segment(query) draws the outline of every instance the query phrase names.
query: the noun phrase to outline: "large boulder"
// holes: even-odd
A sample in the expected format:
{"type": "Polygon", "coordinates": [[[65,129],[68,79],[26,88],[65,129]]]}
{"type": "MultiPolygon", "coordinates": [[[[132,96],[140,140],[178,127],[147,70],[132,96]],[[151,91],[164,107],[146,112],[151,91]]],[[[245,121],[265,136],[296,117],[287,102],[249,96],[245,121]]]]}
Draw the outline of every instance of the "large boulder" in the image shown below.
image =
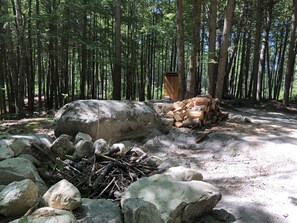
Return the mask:
{"type": "Polygon", "coordinates": [[[160,118],[152,108],[142,102],[107,100],[78,100],[64,105],[56,115],[55,135],[59,136],[62,134],[67,134],[75,137],[78,132],[88,133],[94,141],[101,138],[105,139],[107,142],[112,143],[131,138],[135,138],[144,136],[151,132],[154,129],[160,129],[164,131],[166,130],[160,118]]]}
{"type": "Polygon", "coordinates": [[[64,223],[77,223],[77,221],[75,217],[71,212],[64,210],[56,209],[49,207],[44,207],[34,211],[31,215],[20,218],[10,222],[11,223],[22,223],[26,222],[37,223],[55,223],[59,222],[64,223]]]}
{"type": "Polygon", "coordinates": [[[221,195],[218,189],[210,184],[200,181],[178,181],[167,175],[155,175],[147,178],[143,178],[140,180],[131,184],[127,189],[123,195],[121,202],[123,209],[125,221],[132,223],[141,222],[149,222],[149,216],[145,213],[149,212],[154,213],[156,219],[161,218],[164,223],[171,223],[194,222],[199,217],[212,210],[221,199],[221,195]],[[144,205],[149,208],[139,207],[139,201],[137,199],[145,200],[144,205]],[[146,202],[150,203],[157,208],[159,215],[157,215],[156,209],[150,210],[150,206],[146,202]],[[135,220],[135,216],[141,215],[142,217],[141,221],[135,220]],[[131,199],[138,202],[136,205],[131,204],[131,199]],[[134,210],[138,212],[134,214],[130,212],[134,210]],[[130,206],[129,210],[125,209],[130,206]],[[133,219],[129,219],[132,215],[133,219]]]}
{"type": "Polygon", "coordinates": [[[12,183],[6,186],[0,193],[0,212],[3,216],[7,217],[14,216],[18,216],[26,213],[34,204],[38,202],[38,188],[32,180],[26,179],[27,180],[17,181],[12,183]]]}
{"type": "Polygon", "coordinates": [[[82,204],[79,208],[75,210],[75,214],[77,217],[78,222],[85,223],[85,222],[90,223],[97,223],[101,222],[108,223],[122,223],[123,221],[122,217],[121,210],[117,204],[111,201],[104,199],[93,199],[83,198],[82,200],[82,204]]]}
{"type": "Polygon", "coordinates": [[[73,210],[77,208],[81,205],[81,195],[79,191],[74,185],[67,181],[67,180],[63,179],[51,187],[43,196],[41,201],[43,205],[58,209],[73,210]]]}

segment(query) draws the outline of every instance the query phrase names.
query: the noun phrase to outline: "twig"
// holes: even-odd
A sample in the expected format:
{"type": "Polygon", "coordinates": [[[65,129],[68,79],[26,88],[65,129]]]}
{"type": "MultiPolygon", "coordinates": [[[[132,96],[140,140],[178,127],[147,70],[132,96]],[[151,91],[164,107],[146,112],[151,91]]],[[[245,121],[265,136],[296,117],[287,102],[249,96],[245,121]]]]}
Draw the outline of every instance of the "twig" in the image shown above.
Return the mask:
{"type": "Polygon", "coordinates": [[[112,181],[106,186],[98,196],[98,197],[102,197],[101,196],[111,185],[115,180],[115,177],[113,177],[112,181]]]}

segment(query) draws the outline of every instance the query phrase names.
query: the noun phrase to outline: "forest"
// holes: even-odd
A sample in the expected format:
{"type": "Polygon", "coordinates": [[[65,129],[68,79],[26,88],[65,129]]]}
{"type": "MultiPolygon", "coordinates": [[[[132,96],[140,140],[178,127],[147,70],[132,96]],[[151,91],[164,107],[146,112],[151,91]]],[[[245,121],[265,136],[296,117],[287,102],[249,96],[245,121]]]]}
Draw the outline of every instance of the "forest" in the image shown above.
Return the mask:
{"type": "Polygon", "coordinates": [[[297,2],[285,0],[212,0],[208,1],[200,0],[51,0],[44,1],[36,0],[0,0],[0,114],[22,114],[26,111],[31,112],[43,109],[56,109],[68,102],[79,99],[95,99],[138,100],[142,101],[163,98],[163,74],[168,71],[179,72],[179,100],[202,94],[209,94],[219,99],[227,97],[242,99],[250,99],[255,102],[263,100],[281,100],[284,106],[297,99],[297,88],[294,74],[296,51],[297,2]]]}

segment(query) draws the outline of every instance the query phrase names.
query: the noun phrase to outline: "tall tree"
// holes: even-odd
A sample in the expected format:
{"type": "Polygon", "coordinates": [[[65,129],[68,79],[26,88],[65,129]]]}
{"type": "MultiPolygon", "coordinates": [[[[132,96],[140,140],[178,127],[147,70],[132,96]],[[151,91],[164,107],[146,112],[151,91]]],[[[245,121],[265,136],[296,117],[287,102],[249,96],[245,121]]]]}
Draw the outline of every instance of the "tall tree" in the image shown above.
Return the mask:
{"type": "Polygon", "coordinates": [[[188,98],[194,97],[197,90],[194,88],[198,88],[198,86],[196,86],[198,75],[197,71],[197,57],[199,49],[200,41],[200,35],[201,15],[201,0],[193,0],[193,15],[194,19],[193,26],[192,41],[192,45],[190,54],[189,69],[187,77],[186,93],[185,97],[188,98]]]}
{"type": "Polygon", "coordinates": [[[184,38],[183,9],[183,0],[176,0],[176,16],[177,36],[177,40],[178,60],[178,71],[179,87],[178,98],[181,100],[185,98],[185,88],[186,84],[185,75],[185,59],[184,38]]]}
{"type": "Polygon", "coordinates": [[[229,39],[231,28],[233,17],[235,5],[235,0],[228,0],[227,6],[226,7],[226,11],[225,15],[223,33],[222,40],[222,44],[220,52],[218,68],[218,74],[215,94],[218,99],[221,100],[223,92],[224,80],[225,75],[226,71],[226,66],[228,54],[229,39]]]}
{"type": "Polygon", "coordinates": [[[112,77],[113,83],[113,91],[112,98],[116,100],[121,100],[121,0],[115,0],[115,60],[114,69],[112,77]]]}
{"type": "Polygon", "coordinates": [[[209,38],[208,61],[208,86],[207,90],[208,94],[209,94],[214,97],[215,95],[215,85],[217,61],[216,58],[216,35],[217,5],[217,0],[211,0],[210,3],[209,23],[209,38]]]}
{"type": "Polygon", "coordinates": [[[297,17],[297,0],[293,0],[293,11],[292,18],[290,38],[289,49],[287,65],[286,70],[286,76],[285,80],[284,93],[283,104],[284,106],[288,106],[289,102],[289,94],[291,86],[291,84],[294,72],[294,68],[296,52],[296,42],[295,44],[296,39],[296,35],[297,17]]]}
{"type": "Polygon", "coordinates": [[[261,37],[263,18],[263,0],[259,0],[260,1],[257,1],[256,9],[257,7],[256,16],[256,28],[254,42],[255,44],[254,49],[253,68],[251,78],[251,83],[253,83],[253,87],[252,96],[254,102],[260,99],[258,98],[257,97],[258,77],[259,67],[260,55],[261,37]]]}

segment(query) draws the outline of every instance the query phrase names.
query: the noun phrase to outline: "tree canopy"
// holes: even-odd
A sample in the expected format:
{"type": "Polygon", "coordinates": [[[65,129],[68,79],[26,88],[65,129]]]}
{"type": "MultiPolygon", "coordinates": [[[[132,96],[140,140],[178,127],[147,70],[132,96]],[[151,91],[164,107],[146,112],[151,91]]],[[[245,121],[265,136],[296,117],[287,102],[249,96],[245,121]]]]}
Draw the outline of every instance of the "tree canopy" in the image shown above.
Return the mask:
{"type": "Polygon", "coordinates": [[[47,1],[33,0],[24,1],[18,0],[0,0],[0,114],[11,113],[23,114],[24,109],[32,112],[36,109],[47,109],[58,108],[69,101],[79,99],[109,99],[148,100],[163,97],[163,76],[165,71],[178,71],[180,76],[180,99],[206,93],[220,97],[252,98],[256,101],[266,99],[284,100],[284,106],[297,97],[294,72],[296,52],[296,0],[243,0],[239,1],[227,0],[198,1],[194,0],[171,0],[167,1],[157,0],[100,0],[51,0],[47,1]]]}

